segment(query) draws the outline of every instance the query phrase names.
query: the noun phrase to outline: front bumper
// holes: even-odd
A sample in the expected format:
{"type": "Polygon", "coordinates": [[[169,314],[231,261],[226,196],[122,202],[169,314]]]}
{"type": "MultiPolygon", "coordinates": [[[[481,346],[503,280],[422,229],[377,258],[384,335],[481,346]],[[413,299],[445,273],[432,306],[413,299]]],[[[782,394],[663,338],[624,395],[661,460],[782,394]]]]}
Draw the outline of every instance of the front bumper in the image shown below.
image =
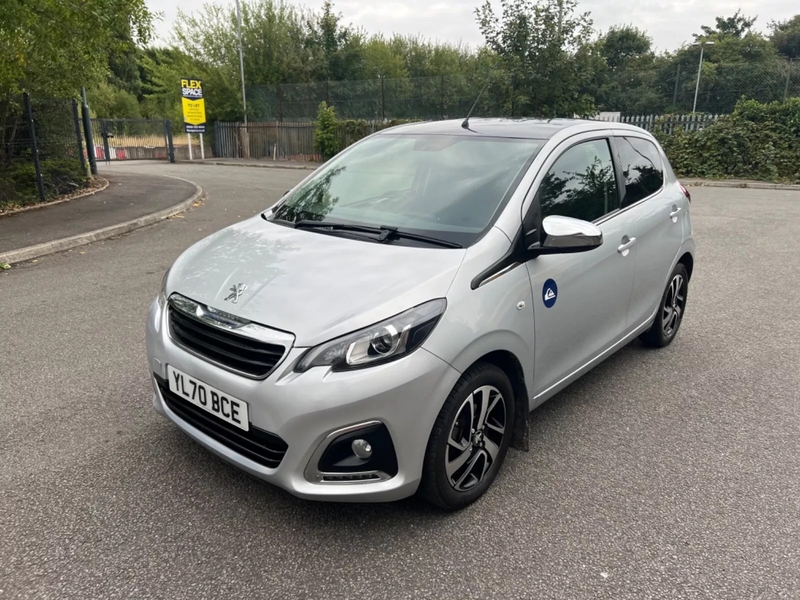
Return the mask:
{"type": "Polygon", "coordinates": [[[225,460],[252,474],[303,498],[335,501],[392,501],[411,495],[418,488],[428,439],[439,410],[460,376],[459,372],[437,357],[421,348],[404,358],[384,365],[353,371],[336,373],[324,368],[314,368],[304,373],[296,373],[291,369],[306,348],[293,348],[268,378],[260,381],[244,378],[203,360],[175,345],[169,336],[166,312],[155,300],[150,309],[147,324],[147,350],[150,370],[159,377],[165,378],[168,364],[249,404],[251,425],[280,436],[287,444],[288,448],[278,468],[269,468],[251,460],[184,421],[167,406],[154,378],[153,408],[172,421],[188,435],[225,460]],[[319,447],[332,432],[357,424],[375,421],[383,423],[389,431],[395,448],[398,468],[397,475],[385,481],[343,482],[314,482],[307,478],[308,467],[319,447]]]}

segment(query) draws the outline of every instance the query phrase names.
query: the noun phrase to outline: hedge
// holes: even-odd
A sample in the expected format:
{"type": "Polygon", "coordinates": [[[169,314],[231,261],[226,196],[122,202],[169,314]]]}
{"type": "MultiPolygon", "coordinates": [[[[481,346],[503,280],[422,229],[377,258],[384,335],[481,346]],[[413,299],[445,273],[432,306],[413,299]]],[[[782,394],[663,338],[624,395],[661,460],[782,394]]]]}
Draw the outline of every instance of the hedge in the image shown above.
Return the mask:
{"type": "MultiPolygon", "coordinates": [[[[38,191],[35,167],[33,163],[27,161],[4,165],[0,165],[0,209],[12,208],[40,202],[38,191]]],[[[79,160],[61,159],[41,160],[42,175],[47,200],[53,200],[63,195],[71,193],[89,184],[90,178],[83,168],[79,160]]]]}
{"type": "Polygon", "coordinates": [[[731,115],[723,117],[698,132],[687,132],[677,128],[672,134],[656,133],[674,169],[679,176],[715,179],[736,178],[783,182],[800,182],[800,98],[793,98],[786,102],[759,103],[753,100],[739,100],[731,115]]]}

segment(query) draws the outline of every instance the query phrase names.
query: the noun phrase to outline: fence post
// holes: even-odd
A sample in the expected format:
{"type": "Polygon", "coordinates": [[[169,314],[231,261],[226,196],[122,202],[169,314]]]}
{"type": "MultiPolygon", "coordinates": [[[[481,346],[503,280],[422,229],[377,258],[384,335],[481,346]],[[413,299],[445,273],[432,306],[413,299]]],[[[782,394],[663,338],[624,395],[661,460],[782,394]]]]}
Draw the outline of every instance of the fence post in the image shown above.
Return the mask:
{"type": "Polygon", "coordinates": [[[277,87],[278,107],[278,111],[279,121],[282,122],[283,120],[283,97],[282,88],[280,84],[277,87]]]}
{"type": "Polygon", "coordinates": [[[83,151],[82,139],[79,120],[78,105],[77,101],[73,98],[72,101],[72,109],[75,132],[78,152],[83,173],[85,174],[87,169],[86,160],[83,151]]]}
{"type": "Polygon", "coordinates": [[[82,88],[82,116],[84,131],[84,136],[86,141],[88,158],[90,167],[90,171],[92,175],[97,175],[98,173],[96,162],[92,128],[91,119],[85,88],[82,88]]]}
{"type": "Polygon", "coordinates": [[[445,76],[441,74],[441,105],[440,116],[443,121],[445,117],[445,76]]]}
{"type": "Polygon", "coordinates": [[[381,86],[381,110],[382,120],[384,121],[386,120],[385,105],[385,76],[380,76],[381,86]]]}
{"type": "Polygon", "coordinates": [[[167,151],[170,163],[175,163],[175,155],[173,138],[171,124],[171,120],[167,120],[164,122],[165,136],[167,143],[167,151]]]}
{"type": "Polygon", "coordinates": [[[509,83],[511,95],[510,102],[511,115],[512,119],[515,115],[515,80],[513,74],[509,74],[509,83]]]}
{"type": "Polygon", "coordinates": [[[24,102],[26,114],[26,119],[28,123],[34,162],[37,180],[37,186],[40,199],[43,203],[46,200],[45,195],[38,150],[36,139],[34,122],[32,112],[30,96],[26,91],[24,94],[24,102]]]}
{"type": "Polygon", "coordinates": [[[101,128],[101,135],[103,139],[104,151],[106,164],[109,164],[111,160],[110,153],[109,134],[107,120],[101,118],[100,122],[101,128]]]}
{"type": "Polygon", "coordinates": [[[788,96],[788,91],[791,77],[792,69],[792,58],[789,58],[787,66],[787,76],[786,81],[783,98],[784,104],[787,100],[788,96]]]}
{"type": "Polygon", "coordinates": [[[672,112],[674,113],[676,109],[676,105],[679,86],[680,72],[680,64],[677,65],[676,76],[673,98],[672,112]]]}

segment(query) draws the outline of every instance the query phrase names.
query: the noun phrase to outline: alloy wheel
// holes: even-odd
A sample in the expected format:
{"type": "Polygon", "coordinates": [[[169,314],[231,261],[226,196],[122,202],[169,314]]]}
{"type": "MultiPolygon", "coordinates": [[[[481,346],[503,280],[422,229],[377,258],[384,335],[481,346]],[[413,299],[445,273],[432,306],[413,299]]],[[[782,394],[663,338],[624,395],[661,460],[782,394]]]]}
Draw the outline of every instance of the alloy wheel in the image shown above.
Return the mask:
{"type": "Polygon", "coordinates": [[[448,436],[445,458],[445,470],[450,485],[458,491],[466,491],[476,486],[482,481],[497,459],[506,431],[507,420],[505,400],[499,390],[493,386],[485,385],[474,390],[464,401],[457,412],[448,436]]]}
{"type": "Polygon", "coordinates": [[[673,278],[666,293],[662,310],[662,327],[664,336],[668,338],[672,336],[679,326],[684,312],[686,300],[686,281],[682,274],[676,274],[673,278]]]}

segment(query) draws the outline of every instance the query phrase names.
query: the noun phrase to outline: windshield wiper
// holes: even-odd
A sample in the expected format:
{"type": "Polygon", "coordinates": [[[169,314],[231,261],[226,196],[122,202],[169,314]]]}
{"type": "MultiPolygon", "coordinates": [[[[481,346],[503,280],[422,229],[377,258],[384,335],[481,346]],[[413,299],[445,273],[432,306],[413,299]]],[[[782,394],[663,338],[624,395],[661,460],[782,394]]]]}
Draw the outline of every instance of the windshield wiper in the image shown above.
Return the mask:
{"type": "Polygon", "coordinates": [[[372,234],[381,236],[382,232],[381,228],[367,226],[341,223],[326,221],[301,220],[293,224],[296,229],[328,229],[332,231],[340,231],[372,234]]]}
{"type": "Polygon", "coordinates": [[[294,224],[295,228],[302,229],[328,229],[332,231],[339,231],[370,234],[377,235],[376,242],[387,242],[394,238],[401,238],[423,242],[433,245],[451,248],[462,248],[463,246],[457,243],[413,233],[402,231],[395,227],[383,226],[375,227],[363,225],[348,224],[326,221],[302,220],[294,224]]]}
{"type": "Polygon", "coordinates": [[[403,238],[418,241],[450,248],[460,248],[464,247],[460,244],[446,240],[408,232],[402,231],[395,227],[382,226],[378,229],[382,232],[379,241],[387,241],[393,238],[403,238]]]}

